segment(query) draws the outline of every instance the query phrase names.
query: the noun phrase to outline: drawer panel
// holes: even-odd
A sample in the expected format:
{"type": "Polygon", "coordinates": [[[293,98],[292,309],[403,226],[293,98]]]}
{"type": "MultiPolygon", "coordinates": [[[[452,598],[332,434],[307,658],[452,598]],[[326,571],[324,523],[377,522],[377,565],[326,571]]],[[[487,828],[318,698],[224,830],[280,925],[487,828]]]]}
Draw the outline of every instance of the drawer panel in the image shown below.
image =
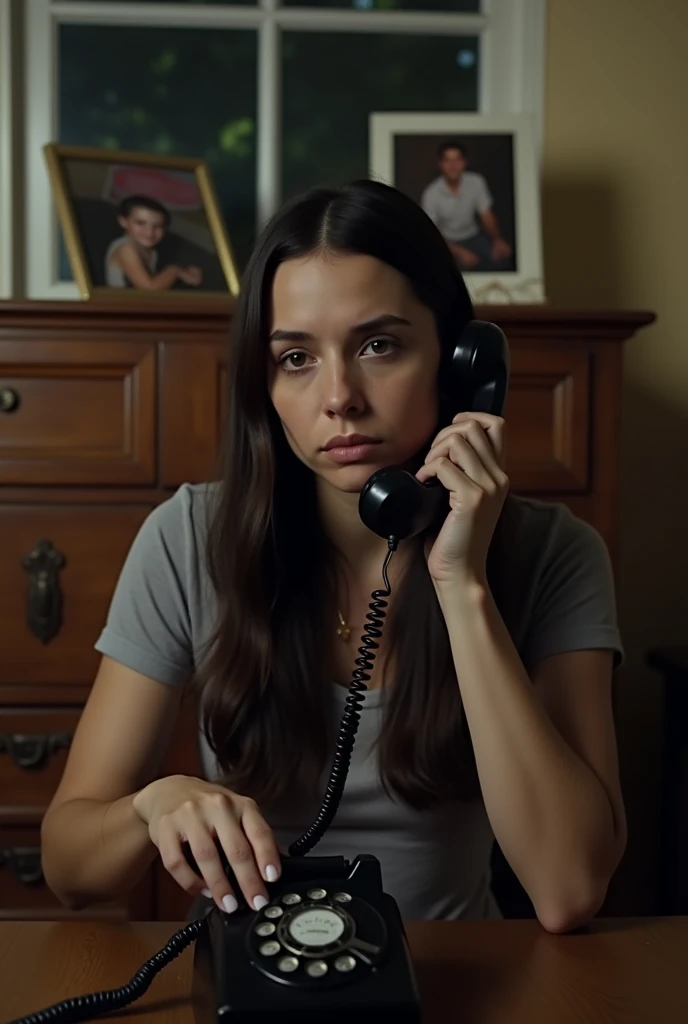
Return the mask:
{"type": "Polygon", "coordinates": [[[0,708],[0,816],[10,808],[36,812],[39,816],[44,813],[58,785],[66,762],[68,750],[80,716],[80,710],[57,708],[0,708]]]}
{"type": "Polygon", "coordinates": [[[31,341],[4,341],[0,341],[0,484],[153,484],[155,480],[155,345],[143,342],[31,341]]]}
{"type": "Polygon", "coordinates": [[[163,347],[161,358],[160,387],[160,481],[162,486],[172,488],[187,482],[195,483],[215,479],[226,406],[226,383],[225,344],[168,344],[163,347]]]}
{"type": "MultiPolygon", "coordinates": [[[[78,911],[71,911],[62,905],[43,879],[40,857],[40,824],[19,827],[0,824],[0,919],[51,919],[91,918],[117,920],[126,920],[134,916],[130,911],[131,900],[124,898],[116,901],[106,902],[78,911]]],[[[151,889],[151,881],[147,879],[135,890],[143,911],[141,919],[148,917],[150,898],[147,894],[151,889]]]]}
{"type": "Polygon", "coordinates": [[[91,684],[100,658],[92,647],[104,625],[111,597],[125,557],[141,524],[151,509],[146,506],[0,506],[0,650],[0,684],[91,684]]]}
{"type": "Polygon", "coordinates": [[[513,348],[511,355],[511,379],[505,414],[507,426],[507,470],[513,491],[523,493],[556,494],[586,491],[589,485],[590,413],[590,355],[585,351],[552,348],[545,349],[513,348]]]}

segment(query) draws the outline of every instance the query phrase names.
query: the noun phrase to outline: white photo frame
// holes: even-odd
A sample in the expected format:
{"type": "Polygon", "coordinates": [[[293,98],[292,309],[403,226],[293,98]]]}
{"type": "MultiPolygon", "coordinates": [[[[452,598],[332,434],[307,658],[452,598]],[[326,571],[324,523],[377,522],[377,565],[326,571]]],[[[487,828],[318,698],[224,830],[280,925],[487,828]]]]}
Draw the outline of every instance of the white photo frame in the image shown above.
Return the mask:
{"type": "MultiPolygon", "coordinates": [[[[437,178],[436,194],[442,184],[438,156],[438,148],[445,143],[459,142],[466,150],[469,170],[481,175],[493,202],[492,209],[500,229],[500,234],[511,250],[511,255],[502,255],[494,263],[491,242],[480,260],[485,264],[475,271],[462,266],[462,274],[474,302],[484,304],[509,303],[528,304],[546,302],[542,256],[539,166],[534,119],[529,115],[429,113],[372,113],[369,122],[369,177],[395,185],[422,205],[425,188],[437,178]]],[[[480,221],[476,218],[476,235],[486,235],[480,221]]],[[[441,230],[443,212],[433,216],[441,230]]]]}

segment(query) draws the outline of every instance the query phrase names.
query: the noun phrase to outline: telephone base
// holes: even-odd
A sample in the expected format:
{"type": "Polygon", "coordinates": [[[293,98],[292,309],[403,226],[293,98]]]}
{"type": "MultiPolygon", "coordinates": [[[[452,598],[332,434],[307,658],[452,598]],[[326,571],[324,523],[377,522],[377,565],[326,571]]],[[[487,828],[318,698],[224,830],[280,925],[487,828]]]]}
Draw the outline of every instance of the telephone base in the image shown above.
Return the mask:
{"type": "Polygon", "coordinates": [[[292,1024],[380,1024],[380,1019],[402,1024],[421,1024],[420,1003],[401,917],[393,898],[382,891],[379,861],[365,854],[349,864],[341,858],[296,858],[285,861],[281,879],[269,887],[271,901],[260,913],[247,909],[226,916],[214,907],[206,917],[195,948],[193,999],[195,1024],[264,1024],[278,1020],[292,1024]],[[318,874],[306,870],[311,860],[318,874]]]}

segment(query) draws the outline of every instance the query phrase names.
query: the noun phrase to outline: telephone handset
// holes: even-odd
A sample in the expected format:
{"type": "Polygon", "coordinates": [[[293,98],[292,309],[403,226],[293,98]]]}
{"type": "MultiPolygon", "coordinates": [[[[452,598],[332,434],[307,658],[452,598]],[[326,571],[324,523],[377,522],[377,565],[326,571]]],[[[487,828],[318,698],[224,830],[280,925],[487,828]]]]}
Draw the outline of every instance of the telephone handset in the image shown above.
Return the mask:
{"type": "MultiPolygon", "coordinates": [[[[503,412],[509,380],[509,353],[505,336],[497,325],[483,321],[471,321],[463,331],[456,345],[449,365],[441,370],[441,389],[444,393],[442,403],[450,409],[449,420],[459,411],[483,411],[499,416],[503,412]]],[[[447,507],[447,492],[436,479],[421,484],[410,471],[394,466],[378,470],[364,485],[359,498],[359,514],[365,525],[375,533],[386,539],[392,536],[400,540],[417,534],[436,522],[442,509],[447,507]]]]}
{"type": "MultiPolygon", "coordinates": [[[[421,485],[409,470],[397,466],[380,469],[366,483],[359,498],[359,513],[367,527],[388,541],[388,551],[381,571],[385,589],[374,590],[337,740],[329,782],[318,815],[304,834],[290,846],[279,881],[266,884],[270,903],[259,912],[248,908],[222,847],[217,843],[219,855],[240,907],[231,915],[222,914],[210,900],[204,917],[185,926],[121,988],[68,1000],[10,1024],[73,1024],[128,1005],[147,990],[154,976],[195,939],[194,1008],[196,1024],[261,1024],[269,1019],[302,1024],[349,1024],[354,1014],[358,1024],[378,1024],[380,1019],[406,1024],[420,1024],[420,1005],[401,916],[393,898],[384,891],[379,860],[363,853],[350,862],[341,857],[308,857],[336,814],[344,788],[366,688],[391,591],[386,569],[399,541],[415,535],[437,522],[447,503],[447,491],[434,480],[421,485]]],[[[495,324],[473,320],[465,327],[448,363],[439,369],[443,409],[451,410],[440,425],[447,425],[458,411],[471,410],[502,414],[509,380],[509,355],[505,336],[495,324]]],[[[199,873],[188,845],[184,845],[186,860],[199,873]]]]}

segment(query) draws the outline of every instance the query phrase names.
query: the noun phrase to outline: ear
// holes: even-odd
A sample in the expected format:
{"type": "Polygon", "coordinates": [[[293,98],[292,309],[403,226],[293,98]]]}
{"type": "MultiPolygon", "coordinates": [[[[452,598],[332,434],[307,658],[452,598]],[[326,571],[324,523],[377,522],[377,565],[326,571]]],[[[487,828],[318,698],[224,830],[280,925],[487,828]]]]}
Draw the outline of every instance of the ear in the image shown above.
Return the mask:
{"type": "Polygon", "coordinates": [[[126,231],[128,227],[128,218],[119,215],[117,219],[119,224],[122,229],[126,231]]]}

